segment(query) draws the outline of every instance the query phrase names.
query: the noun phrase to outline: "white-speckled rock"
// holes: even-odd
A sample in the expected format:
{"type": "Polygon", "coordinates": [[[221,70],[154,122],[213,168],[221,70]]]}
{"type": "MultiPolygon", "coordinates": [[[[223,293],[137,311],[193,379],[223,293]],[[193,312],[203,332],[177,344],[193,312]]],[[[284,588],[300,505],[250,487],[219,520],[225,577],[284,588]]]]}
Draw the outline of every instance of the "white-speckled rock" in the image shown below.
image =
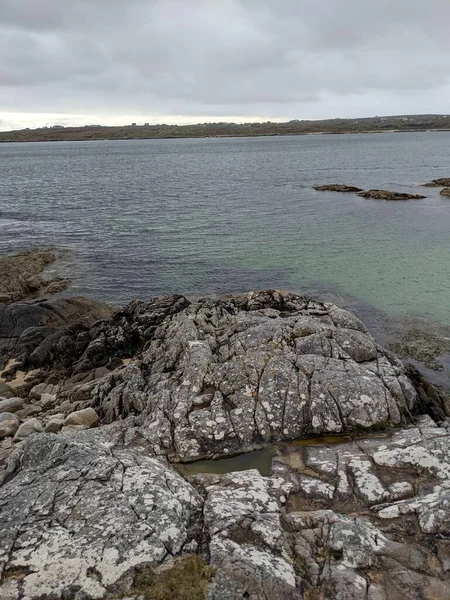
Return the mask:
{"type": "Polygon", "coordinates": [[[108,590],[114,590],[122,576],[134,566],[139,564],[158,565],[168,556],[177,555],[188,538],[190,525],[201,508],[201,499],[197,492],[175,472],[141,451],[130,452],[125,449],[111,452],[101,439],[93,438],[81,439],[82,433],[71,439],[49,434],[28,438],[22,448],[11,457],[7,483],[0,490],[0,508],[2,516],[2,535],[0,541],[0,573],[10,570],[25,569],[26,574],[14,583],[9,578],[0,583],[0,597],[4,598],[16,584],[23,600],[70,597],[82,592],[87,598],[103,598],[108,590]],[[23,526],[26,514],[27,526],[23,526]]]}

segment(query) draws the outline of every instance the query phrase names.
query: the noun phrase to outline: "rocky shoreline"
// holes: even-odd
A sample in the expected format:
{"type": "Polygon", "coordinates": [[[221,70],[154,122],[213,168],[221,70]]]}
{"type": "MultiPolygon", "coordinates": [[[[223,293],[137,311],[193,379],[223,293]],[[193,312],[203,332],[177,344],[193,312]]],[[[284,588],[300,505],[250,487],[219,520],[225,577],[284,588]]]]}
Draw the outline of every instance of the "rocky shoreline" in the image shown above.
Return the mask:
{"type": "Polygon", "coordinates": [[[104,304],[83,298],[17,302],[0,305],[0,436],[0,512],[0,598],[7,600],[79,599],[181,600],[358,599],[377,600],[450,598],[450,408],[445,393],[379,345],[355,316],[338,306],[285,292],[271,290],[191,303],[181,295],[136,302],[114,311],[104,304]],[[244,468],[247,453],[270,448],[266,477],[257,469],[244,468]],[[232,472],[204,473],[201,461],[218,460],[236,456],[232,472]],[[189,473],[174,467],[189,463],[189,473]]]}

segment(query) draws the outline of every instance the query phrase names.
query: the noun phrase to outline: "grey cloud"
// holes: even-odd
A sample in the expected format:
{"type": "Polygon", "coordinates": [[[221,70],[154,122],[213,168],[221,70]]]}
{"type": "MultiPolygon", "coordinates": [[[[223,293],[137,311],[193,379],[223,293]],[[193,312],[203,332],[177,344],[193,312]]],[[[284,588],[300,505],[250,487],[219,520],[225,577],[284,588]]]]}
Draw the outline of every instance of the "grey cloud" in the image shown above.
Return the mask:
{"type": "Polygon", "coordinates": [[[2,0],[0,12],[0,112],[88,113],[101,115],[140,114],[155,118],[161,115],[209,116],[234,115],[243,119],[253,114],[271,117],[329,117],[358,113],[358,109],[371,113],[412,112],[423,111],[425,93],[429,94],[427,112],[443,112],[450,83],[450,38],[448,31],[450,4],[447,0],[379,0],[373,3],[354,0],[129,0],[82,0],[71,2],[53,0],[2,0]]]}

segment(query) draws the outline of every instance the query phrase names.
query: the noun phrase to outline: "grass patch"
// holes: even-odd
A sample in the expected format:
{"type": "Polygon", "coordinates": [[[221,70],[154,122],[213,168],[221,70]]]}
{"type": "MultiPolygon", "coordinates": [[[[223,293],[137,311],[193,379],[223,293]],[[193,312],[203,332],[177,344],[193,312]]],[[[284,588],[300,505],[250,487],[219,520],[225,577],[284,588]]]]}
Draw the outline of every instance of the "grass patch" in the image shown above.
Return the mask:
{"type": "Polygon", "coordinates": [[[136,573],[132,587],[125,595],[140,594],[147,600],[204,600],[210,583],[217,569],[208,565],[199,556],[193,555],[176,560],[170,568],[162,568],[155,570],[148,568],[136,573]]]}

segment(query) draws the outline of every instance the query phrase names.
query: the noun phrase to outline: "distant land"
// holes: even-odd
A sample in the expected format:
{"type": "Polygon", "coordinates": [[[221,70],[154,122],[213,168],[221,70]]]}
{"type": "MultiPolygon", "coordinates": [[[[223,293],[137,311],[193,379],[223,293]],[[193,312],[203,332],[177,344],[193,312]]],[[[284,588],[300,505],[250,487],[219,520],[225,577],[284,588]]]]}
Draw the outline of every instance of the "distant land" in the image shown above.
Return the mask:
{"type": "Polygon", "coordinates": [[[172,138],[237,137],[328,134],[344,134],[396,132],[450,131],[450,115],[403,115],[349,119],[307,120],[293,120],[284,123],[270,122],[241,124],[224,122],[189,125],[176,125],[162,124],[154,125],[133,123],[129,125],[117,126],[88,125],[80,127],[66,127],[59,125],[35,129],[26,129],[4,132],[0,132],[0,142],[82,141],[97,140],[165,139],[172,138]]]}

